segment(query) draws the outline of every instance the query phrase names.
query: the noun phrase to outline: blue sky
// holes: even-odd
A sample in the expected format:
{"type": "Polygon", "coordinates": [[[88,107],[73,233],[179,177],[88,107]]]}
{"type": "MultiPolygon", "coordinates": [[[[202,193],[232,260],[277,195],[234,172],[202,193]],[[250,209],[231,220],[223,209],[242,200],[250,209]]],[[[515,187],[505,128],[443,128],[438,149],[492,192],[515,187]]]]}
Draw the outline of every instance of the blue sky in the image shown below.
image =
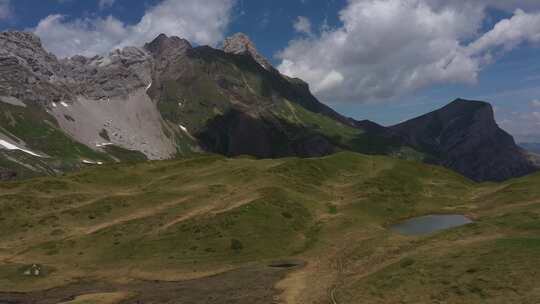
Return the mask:
{"type": "Polygon", "coordinates": [[[224,37],[236,32],[243,32],[249,35],[262,53],[282,72],[306,80],[320,99],[345,115],[360,119],[370,119],[385,125],[393,124],[433,110],[458,97],[489,101],[494,105],[499,124],[523,141],[540,141],[540,32],[540,1],[524,0],[494,0],[456,1],[424,0],[145,0],[0,0],[0,29],[32,30],[40,35],[46,47],[61,56],[82,52],[85,56],[132,44],[142,44],[161,31],[186,38],[194,43],[218,46],[224,37]],[[299,16],[305,20],[302,27],[299,22],[299,16]]]}

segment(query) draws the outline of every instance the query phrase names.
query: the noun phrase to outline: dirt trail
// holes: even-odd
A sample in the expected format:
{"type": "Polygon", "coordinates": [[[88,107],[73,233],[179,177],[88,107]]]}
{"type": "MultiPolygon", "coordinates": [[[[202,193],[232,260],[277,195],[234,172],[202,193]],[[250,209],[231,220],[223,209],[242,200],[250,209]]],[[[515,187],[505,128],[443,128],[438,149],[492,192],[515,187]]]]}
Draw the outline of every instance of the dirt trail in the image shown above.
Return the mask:
{"type": "Polygon", "coordinates": [[[187,213],[180,216],[162,226],[158,231],[162,231],[166,230],[171,227],[180,223],[188,220],[195,217],[206,214],[218,215],[232,210],[240,207],[253,201],[258,197],[254,197],[246,198],[245,199],[233,200],[234,202],[225,206],[218,206],[211,204],[192,210],[187,213]]]}
{"type": "Polygon", "coordinates": [[[194,209],[179,217],[178,217],[162,226],[158,229],[158,232],[166,230],[171,227],[179,223],[190,219],[200,215],[205,214],[211,211],[214,207],[215,206],[205,206],[203,207],[194,209]]]}
{"type": "Polygon", "coordinates": [[[175,206],[184,202],[190,199],[190,197],[186,197],[179,200],[166,203],[156,206],[156,207],[140,210],[125,216],[117,218],[111,221],[102,223],[98,225],[87,228],[82,231],[83,234],[89,235],[110,227],[121,224],[131,221],[155,215],[171,207],[175,206]]]}

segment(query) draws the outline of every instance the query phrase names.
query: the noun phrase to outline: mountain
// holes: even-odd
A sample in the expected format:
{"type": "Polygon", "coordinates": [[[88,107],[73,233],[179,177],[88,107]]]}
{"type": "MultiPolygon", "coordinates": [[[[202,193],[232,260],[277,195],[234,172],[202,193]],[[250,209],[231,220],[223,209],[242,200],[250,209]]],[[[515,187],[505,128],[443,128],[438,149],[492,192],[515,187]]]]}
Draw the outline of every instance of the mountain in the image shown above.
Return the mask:
{"type": "Polygon", "coordinates": [[[389,128],[404,137],[405,143],[419,150],[427,153],[432,157],[430,161],[454,170],[477,181],[500,181],[513,177],[522,176],[533,172],[537,169],[528,158],[527,153],[516,145],[513,138],[496,124],[493,111],[491,105],[484,102],[459,99],[440,109],[389,128]]]}
{"type": "Polygon", "coordinates": [[[307,156],[320,156],[346,149],[367,153],[399,154],[402,147],[372,135],[320,102],[310,93],[308,85],[302,81],[281,75],[257,50],[247,36],[238,34],[226,39],[223,51],[205,46],[194,47],[184,39],[162,35],[143,47],[127,47],[104,56],[85,57],[77,56],[61,60],[44,50],[38,37],[30,33],[20,32],[1,32],[0,39],[0,106],[4,115],[0,121],[0,139],[4,141],[0,159],[0,167],[15,168],[24,176],[47,173],[53,174],[87,165],[131,159],[166,159],[195,152],[206,151],[232,156],[247,154],[258,157],[307,156]]]}
{"type": "Polygon", "coordinates": [[[315,157],[346,150],[369,154],[380,154],[435,163],[451,168],[475,180],[501,180],[529,173],[532,169],[510,136],[496,126],[489,104],[478,108],[474,102],[457,101],[442,110],[394,127],[387,128],[370,121],[358,121],[342,116],[316,99],[304,81],[282,75],[259,53],[251,40],[242,33],[225,39],[222,50],[204,46],[193,47],[187,40],[162,34],[142,47],[126,47],[103,56],[88,58],[81,56],[59,59],[45,50],[37,36],[24,32],[1,32],[0,40],[0,169],[25,177],[46,174],[56,174],[88,166],[120,161],[157,160],[201,152],[218,153],[227,156],[251,155],[260,158],[275,158],[292,156],[315,157]]]}
{"type": "Polygon", "coordinates": [[[540,154],[540,143],[519,143],[519,146],[528,151],[536,154],[540,154]]]}

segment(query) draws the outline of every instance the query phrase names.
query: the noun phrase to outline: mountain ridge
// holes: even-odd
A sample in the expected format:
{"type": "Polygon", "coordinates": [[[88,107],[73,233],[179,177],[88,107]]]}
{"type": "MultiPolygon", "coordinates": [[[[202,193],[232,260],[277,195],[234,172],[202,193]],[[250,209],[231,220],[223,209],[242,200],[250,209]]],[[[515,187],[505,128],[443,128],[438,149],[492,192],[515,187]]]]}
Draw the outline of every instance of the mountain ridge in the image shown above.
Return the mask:
{"type": "MultiPolygon", "coordinates": [[[[281,74],[259,53],[249,37],[240,33],[226,39],[222,50],[204,46],[192,46],[187,40],[162,34],[142,47],[129,47],[89,58],[81,56],[59,59],[45,50],[36,35],[22,32],[1,32],[0,40],[0,98],[5,118],[0,123],[0,136],[12,144],[47,156],[47,158],[31,158],[31,163],[10,151],[2,151],[4,167],[14,166],[15,161],[25,168],[42,173],[60,172],[85,165],[137,158],[162,159],[206,151],[230,156],[249,155],[261,158],[296,156],[309,157],[326,155],[345,150],[369,154],[382,154],[427,161],[448,167],[476,180],[500,180],[523,175],[534,171],[510,137],[496,126],[492,111],[474,111],[479,117],[466,120],[457,137],[473,133],[478,138],[488,133],[493,142],[477,140],[473,148],[482,147],[487,161],[475,163],[475,153],[446,153],[456,149],[433,140],[423,127],[416,128],[415,118],[407,123],[387,128],[370,121],[357,121],[342,115],[317,100],[305,82],[281,74]],[[501,162],[494,159],[493,148],[499,139],[509,151],[502,154],[509,161],[501,162]],[[459,156],[468,155],[470,159],[460,163],[459,156]],[[69,150],[69,160],[59,151],[69,150]],[[500,170],[495,170],[495,162],[503,164],[500,170]],[[35,134],[35,128],[46,130],[41,134],[35,134]],[[465,170],[469,163],[477,167],[465,170]]],[[[444,122],[468,112],[469,105],[445,112],[444,122]]],[[[464,150],[469,146],[456,144],[464,150]]]]}

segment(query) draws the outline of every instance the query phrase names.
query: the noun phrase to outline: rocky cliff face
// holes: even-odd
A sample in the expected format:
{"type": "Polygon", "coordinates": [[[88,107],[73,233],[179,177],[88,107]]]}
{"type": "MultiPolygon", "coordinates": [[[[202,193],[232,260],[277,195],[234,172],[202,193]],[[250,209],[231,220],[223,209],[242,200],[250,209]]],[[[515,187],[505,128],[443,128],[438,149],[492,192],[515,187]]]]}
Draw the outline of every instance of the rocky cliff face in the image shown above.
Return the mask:
{"type": "Polygon", "coordinates": [[[395,126],[389,129],[403,136],[405,142],[411,146],[428,153],[432,156],[431,162],[443,165],[475,180],[482,181],[488,180],[499,181],[514,177],[526,175],[534,171],[535,167],[529,160],[525,152],[515,144],[514,139],[507,133],[498,127],[495,121],[492,107],[488,103],[476,101],[470,101],[458,99],[441,109],[395,126]]]}
{"type": "Polygon", "coordinates": [[[223,49],[226,53],[241,55],[247,55],[251,57],[264,68],[267,70],[274,70],[274,69],[270,62],[263,56],[259,53],[256,47],[253,43],[248,36],[242,33],[238,33],[224,40],[223,49]]]}
{"type": "Polygon", "coordinates": [[[46,52],[43,48],[38,37],[30,33],[20,32],[2,32],[0,35],[0,96],[7,96],[21,100],[25,100],[43,105],[51,101],[59,101],[70,94],[69,90],[58,80],[64,76],[62,67],[55,56],[46,52]]]}

